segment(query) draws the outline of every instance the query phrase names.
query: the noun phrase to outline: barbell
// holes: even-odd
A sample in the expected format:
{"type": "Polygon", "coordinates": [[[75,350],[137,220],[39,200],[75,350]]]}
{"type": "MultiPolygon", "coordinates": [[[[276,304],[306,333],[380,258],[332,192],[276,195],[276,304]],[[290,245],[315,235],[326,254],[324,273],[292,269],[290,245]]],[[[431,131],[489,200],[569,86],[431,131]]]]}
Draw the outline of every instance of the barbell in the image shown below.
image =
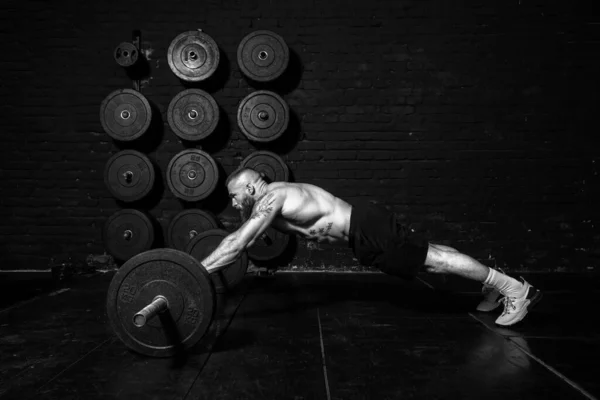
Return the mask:
{"type": "MultiPolygon", "coordinates": [[[[165,248],[149,250],[134,256],[122,265],[111,280],[108,291],[106,305],[109,322],[116,336],[130,349],[141,354],[154,357],[171,357],[181,350],[189,349],[198,343],[209,330],[215,313],[217,288],[230,288],[240,282],[247,268],[240,268],[239,261],[210,274],[196,257],[181,250],[165,248]]],[[[248,266],[245,257],[243,263],[248,266]]]]}
{"type": "MultiPolygon", "coordinates": [[[[216,304],[216,293],[222,293],[232,289],[242,282],[248,267],[248,255],[246,249],[235,261],[213,273],[209,273],[200,261],[213,252],[229,233],[222,229],[210,229],[195,236],[187,245],[185,251],[168,248],[147,250],[128,259],[113,276],[108,289],[106,305],[109,322],[117,337],[130,349],[141,354],[154,357],[169,357],[196,345],[208,331],[212,322],[216,304]]],[[[260,240],[268,243],[272,242],[269,233],[265,231],[260,240]]]]}

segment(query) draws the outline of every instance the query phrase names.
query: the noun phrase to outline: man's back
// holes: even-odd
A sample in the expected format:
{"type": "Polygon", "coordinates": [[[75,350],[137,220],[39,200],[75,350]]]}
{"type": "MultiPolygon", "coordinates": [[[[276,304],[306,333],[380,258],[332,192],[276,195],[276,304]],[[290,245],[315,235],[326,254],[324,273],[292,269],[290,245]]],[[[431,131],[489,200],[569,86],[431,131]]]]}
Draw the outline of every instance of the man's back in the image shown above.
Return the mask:
{"type": "Polygon", "coordinates": [[[275,229],[285,232],[297,234],[309,240],[315,240],[321,242],[337,243],[347,241],[352,206],[319,187],[312,184],[300,183],[276,182],[268,185],[267,193],[276,191],[282,194],[284,199],[281,213],[274,221],[272,225],[275,229]]]}

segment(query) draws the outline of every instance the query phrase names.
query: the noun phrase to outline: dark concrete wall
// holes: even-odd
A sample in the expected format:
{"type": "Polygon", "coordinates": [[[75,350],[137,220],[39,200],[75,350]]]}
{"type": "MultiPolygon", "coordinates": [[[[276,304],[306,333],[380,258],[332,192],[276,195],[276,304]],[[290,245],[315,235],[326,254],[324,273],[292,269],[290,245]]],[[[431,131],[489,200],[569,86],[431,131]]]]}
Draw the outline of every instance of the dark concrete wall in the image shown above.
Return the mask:
{"type": "MultiPolygon", "coordinates": [[[[296,181],[316,184],[347,200],[375,202],[396,212],[435,242],[449,244],[489,264],[513,270],[582,270],[595,266],[599,255],[597,117],[599,26],[590,10],[576,7],[576,2],[540,1],[317,1],[89,2],[45,2],[25,0],[2,3],[0,38],[3,44],[0,93],[2,161],[2,203],[0,224],[2,268],[44,268],[53,259],[85,260],[86,256],[105,252],[101,229],[109,216],[128,205],[115,201],[105,187],[103,175],[106,161],[119,150],[132,147],[147,154],[157,168],[157,188],[150,198],[133,207],[147,212],[158,226],[155,246],[160,246],[171,218],[184,208],[199,207],[215,212],[230,230],[237,219],[221,186],[209,200],[193,205],[179,201],[167,188],[165,174],[170,158],[185,148],[166,122],[170,99],[186,87],[169,69],[166,52],[173,37],[187,30],[201,29],[215,39],[221,50],[221,64],[216,78],[202,88],[211,93],[221,108],[222,122],[210,140],[194,145],[210,153],[226,176],[250,153],[263,148],[279,153],[288,164],[296,181]],[[237,64],[237,45],[246,34],[259,29],[273,30],[284,37],[290,49],[290,72],[273,88],[288,102],[291,112],[291,128],[276,146],[259,146],[248,141],[237,126],[237,107],[242,98],[259,87],[244,79],[237,64]],[[131,39],[132,29],[140,29],[149,72],[140,89],[155,109],[155,121],[142,142],[126,145],[113,141],[102,129],[99,118],[100,102],[113,90],[133,87],[130,79],[111,57],[116,44],[131,39]]],[[[291,266],[325,267],[355,264],[349,252],[299,241],[291,266]]]]}

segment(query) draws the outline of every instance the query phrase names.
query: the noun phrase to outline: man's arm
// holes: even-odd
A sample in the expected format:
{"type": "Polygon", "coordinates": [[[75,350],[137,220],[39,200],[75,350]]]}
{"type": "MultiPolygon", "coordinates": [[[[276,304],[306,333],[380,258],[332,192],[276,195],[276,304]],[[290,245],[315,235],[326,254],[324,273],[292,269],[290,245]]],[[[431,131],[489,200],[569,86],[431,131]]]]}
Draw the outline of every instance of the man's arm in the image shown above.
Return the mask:
{"type": "Polygon", "coordinates": [[[211,273],[234,262],[242,253],[248,245],[252,243],[264,233],[276,216],[280,213],[283,202],[283,197],[279,192],[275,191],[267,194],[257,202],[249,219],[236,231],[225,237],[218,247],[200,263],[211,273]]]}

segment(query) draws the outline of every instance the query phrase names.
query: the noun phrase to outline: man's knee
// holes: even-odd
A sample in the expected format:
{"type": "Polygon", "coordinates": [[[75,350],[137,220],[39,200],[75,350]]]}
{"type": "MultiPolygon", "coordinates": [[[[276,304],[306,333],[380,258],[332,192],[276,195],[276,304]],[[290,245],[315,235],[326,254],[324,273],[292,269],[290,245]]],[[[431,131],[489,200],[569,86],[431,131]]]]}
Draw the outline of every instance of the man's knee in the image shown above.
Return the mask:
{"type": "Polygon", "coordinates": [[[448,273],[452,257],[459,253],[456,249],[447,246],[435,244],[430,243],[425,263],[425,271],[432,273],[448,273]]]}

